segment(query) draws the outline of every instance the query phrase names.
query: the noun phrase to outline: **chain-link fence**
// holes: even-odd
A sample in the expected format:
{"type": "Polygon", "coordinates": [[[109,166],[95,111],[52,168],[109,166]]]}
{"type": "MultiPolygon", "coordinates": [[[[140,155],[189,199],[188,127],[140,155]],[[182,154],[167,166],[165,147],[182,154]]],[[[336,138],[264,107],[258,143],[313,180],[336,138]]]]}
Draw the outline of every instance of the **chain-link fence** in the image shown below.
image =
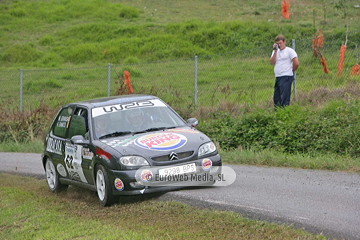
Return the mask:
{"type": "MultiPolygon", "coordinates": [[[[274,80],[273,66],[269,64],[272,43],[269,46],[235,52],[168,61],[138,64],[118,65],[109,64],[104,66],[84,68],[36,70],[0,71],[0,80],[2,88],[0,95],[1,103],[13,108],[18,107],[20,111],[31,106],[37,106],[41,101],[56,106],[72,101],[77,101],[126,93],[123,83],[123,72],[126,70],[130,72],[131,83],[135,93],[143,93],[156,95],[163,99],[171,105],[180,104],[193,111],[200,107],[213,107],[228,103],[240,105],[271,103],[273,90],[274,80]]],[[[299,56],[300,66],[297,72],[294,87],[293,101],[297,101],[298,93],[306,93],[320,88],[324,89],[345,88],[350,84],[357,87],[360,82],[360,75],[351,74],[351,70],[358,61],[360,38],[360,30],[336,35],[325,36],[320,52],[315,53],[312,44],[314,39],[294,40],[287,40],[287,46],[294,47],[299,56]],[[341,76],[338,73],[339,49],[345,42],[347,47],[341,76]],[[319,53],[323,56],[330,72],[325,74],[321,63],[319,53]]]]}

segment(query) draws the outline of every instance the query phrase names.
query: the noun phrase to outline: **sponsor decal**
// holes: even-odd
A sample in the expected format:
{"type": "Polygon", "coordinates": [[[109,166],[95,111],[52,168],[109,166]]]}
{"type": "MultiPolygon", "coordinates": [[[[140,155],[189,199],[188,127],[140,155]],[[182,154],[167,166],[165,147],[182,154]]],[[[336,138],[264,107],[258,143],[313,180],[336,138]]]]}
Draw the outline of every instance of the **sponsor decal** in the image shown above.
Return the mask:
{"type": "Polygon", "coordinates": [[[209,159],[203,159],[202,162],[202,169],[205,171],[209,171],[211,169],[212,165],[212,161],[209,159]]]}
{"type": "Polygon", "coordinates": [[[82,151],[82,156],[84,159],[88,159],[92,160],[94,156],[94,153],[89,150],[91,149],[87,148],[83,148],[82,151]]]}
{"type": "Polygon", "coordinates": [[[157,99],[153,99],[155,100],[144,100],[136,101],[128,103],[123,103],[101,107],[99,107],[92,109],[92,113],[93,117],[95,117],[108,113],[119,111],[132,109],[136,108],[151,107],[157,106],[166,107],[166,105],[161,101],[157,99]]]}
{"type": "Polygon", "coordinates": [[[153,177],[153,173],[149,170],[146,169],[142,171],[141,174],[141,179],[143,182],[147,182],[151,181],[153,177]]]}
{"type": "Polygon", "coordinates": [[[170,132],[174,132],[189,133],[201,133],[197,130],[193,129],[187,129],[183,128],[185,129],[169,129],[166,131],[170,132]]]}
{"type": "Polygon", "coordinates": [[[64,128],[66,127],[69,119],[69,116],[59,116],[58,121],[56,125],[57,127],[64,128]]]}
{"type": "Polygon", "coordinates": [[[63,165],[62,164],[58,164],[57,166],[57,170],[59,174],[63,177],[66,177],[67,175],[67,173],[63,165]]]}
{"type": "Polygon", "coordinates": [[[69,144],[67,143],[65,147],[65,160],[64,158],[65,165],[71,179],[83,182],[87,182],[87,181],[84,175],[82,167],[82,156],[81,158],[82,150],[82,146],[69,144]]]}
{"type": "Polygon", "coordinates": [[[121,140],[114,140],[110,141],[104,140],[100,141],[108,145],[109,146],[114,148],[120,146],[127,146],[133,143],[135,138],[137,137],[135,136],[133,136],[127,139],[121,140]]]}
{"type": "Polygon", "coordinates": [[[124,189],[124,184],[121,179],[117,178],[116,178],[114,182],[114,184],[115,188],[119,191],[123,191],[124,189]]]}
{"type": "Polygon", "coordinates": [[[47,145],[46,150],[50,152],[57,153],[55,154],[60,154],[61,156],[62,152],[62,141],[58,139],[56,139],[49,137],[47,141],[47,145]]]}
{"type": "Polygon", "coordinates": [[[143,148],[151,150],[158,150],[162,151],[173,150],[181,147],[185,145],[187,141],[186,137],[180,134],[168,132],[163,133],[151,134],[140,137],[135,140],[135,144],[140,147],[143,148]]]}

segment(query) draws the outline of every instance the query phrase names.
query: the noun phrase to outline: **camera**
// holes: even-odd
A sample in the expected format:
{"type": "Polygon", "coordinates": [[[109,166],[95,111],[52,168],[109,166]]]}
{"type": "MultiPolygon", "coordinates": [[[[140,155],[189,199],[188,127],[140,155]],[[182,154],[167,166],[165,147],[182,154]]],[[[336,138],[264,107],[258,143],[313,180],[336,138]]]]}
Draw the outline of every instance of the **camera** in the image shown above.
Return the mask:
{"type": "Polygon", "coordinates": [[[273,46],[273,50],[278,50],[279,48],[279,46],[276,42],[273,46]]]}

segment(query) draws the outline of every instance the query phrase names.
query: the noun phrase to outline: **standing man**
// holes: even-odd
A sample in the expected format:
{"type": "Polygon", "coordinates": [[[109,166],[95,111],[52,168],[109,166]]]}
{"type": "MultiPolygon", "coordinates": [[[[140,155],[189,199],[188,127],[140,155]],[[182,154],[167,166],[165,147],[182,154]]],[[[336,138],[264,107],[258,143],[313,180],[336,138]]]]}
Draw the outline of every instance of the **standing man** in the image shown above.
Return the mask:
{"type": "Polygon", "coordinates": [[[292,83],[294,80],[294,73],[297,69],[299,65],[298,57],[296,52],[292,48],[286,47],[286,38],[282,35],[278,35],[275,39],[275,44],[273,45],[273,49],[272,54],[270,58],[270,64],[274,65],[274,71],[276,79],[274,87],[274,94],[273,98],[275,107],[281,107],[290,105],[291,87],[292,83]]]}

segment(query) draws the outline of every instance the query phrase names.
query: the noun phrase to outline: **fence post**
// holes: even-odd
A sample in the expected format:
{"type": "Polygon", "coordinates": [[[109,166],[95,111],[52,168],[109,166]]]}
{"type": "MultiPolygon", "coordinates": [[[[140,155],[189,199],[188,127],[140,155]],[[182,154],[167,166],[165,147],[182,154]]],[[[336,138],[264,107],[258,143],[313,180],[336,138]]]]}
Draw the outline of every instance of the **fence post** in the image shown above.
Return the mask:
{"type": "Polygon", "coordinates": [[[20,69],[20,92],[19,103],[20,107],[19,105],[19,111],[22,112],[22,94],[23,96],[22,92],[23,86],[22,88],[23,78],[23,71],[24,70],[20,69]]]}
{"type": "Polygon", "coordinates": [[[197,85],[198,69],[198,56],[195,56],[194,63],[194,110],[196,113],[197,107],[197,92],[198,94],[197,85]]]}
{"type": "MultiPolygon", "coordinates": [[[[294,93],[294,97],[296,97],[296,72],[295,70],[294,74],[293,89],[294,87],[293,91],[294,93]]],[[[292,39],[292,47],[294,50],[295,52],[296,50],[296,46],[295,39],[292,39]]]]}
{"type": "Polygon", "coordinates": [[[107,86],[108,85],[107,95],[109,98],[110,94],[110,90],[111,76],[111,65],[112,64],[108,63],[108,69],[107,78],[108,82],[107,86]]]}

